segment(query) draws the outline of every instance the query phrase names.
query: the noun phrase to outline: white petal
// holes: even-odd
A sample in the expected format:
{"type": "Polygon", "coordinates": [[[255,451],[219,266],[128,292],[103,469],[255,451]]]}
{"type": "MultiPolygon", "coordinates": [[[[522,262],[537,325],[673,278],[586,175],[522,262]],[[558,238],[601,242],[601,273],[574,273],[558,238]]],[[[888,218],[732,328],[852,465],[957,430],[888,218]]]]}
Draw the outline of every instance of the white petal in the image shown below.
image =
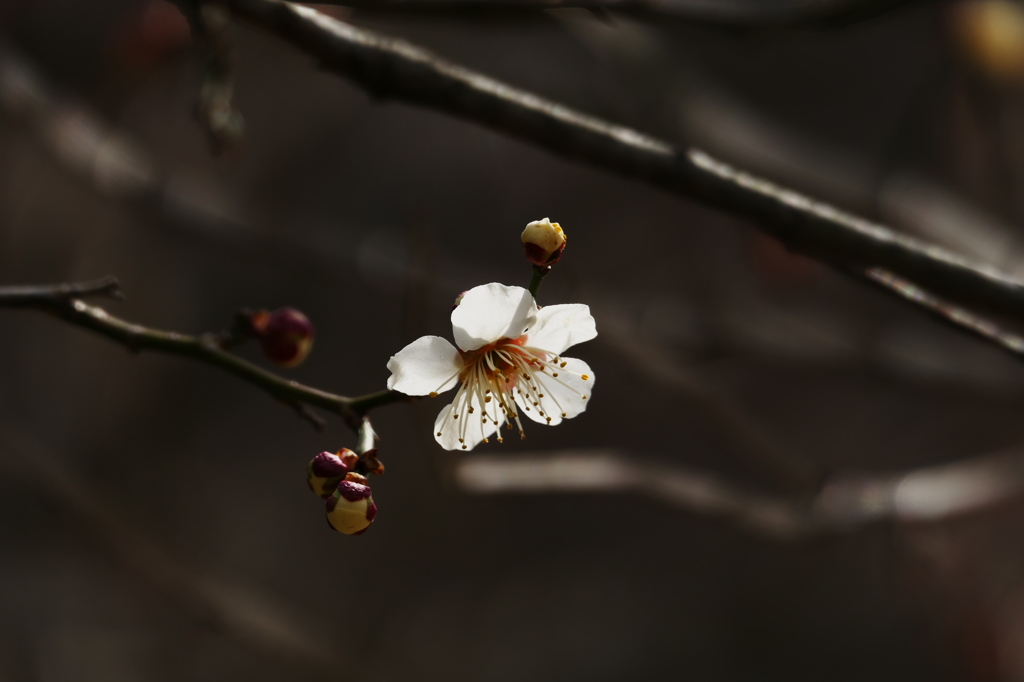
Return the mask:
{"type": "Polygon", "coordinates": [[[458,374],[463,366],[463,360],[457,349],[448,340],[435,336],[424,336],[409,344],[390,359],[386,367],[393,372],[387,383],[387,388],[411,395],[417,396],[446,391],[454,387],[458,381],[458,374]]]}
{"type": "Polygon", "coordinates": [[[590,313],[589,306],[582,304],[557,304],[543,307],[536,315],[536,321],[529,331],[526,346],[558,355],[571,346],[593,339],[597,336],[595,320],[590,313]]]}
{"type": "Polygon", "coordinates": [[[451,315],[454,338],[459,348],[466,351],[474,350],[503,338],[517,339],[535,322],[537,310],[533,297],[526,289],[491,283],[468,290],[451,315]]]}
{"type": "Polygon", "coordinates": [[[441,410],[434,424],[434,438],[445,450],[470,450],[485,439],[492,437],[504,422],[504,415],[498,408],[495,400],[488,404],[486,414],[478,397],[461,386],[453,402],[441,410]],[[469,406],[473,406],[473,412],[469,411],[469,406]]]}
{"type": "Polygon", "coordinates": [[[560,358],[565,366],[542,373],[536,371],[533,375],[533,383],[537,388],[533,395],[517,390],[516,401],[522,409],[519,415],[524,415],[538,423],[556,425],[564,418],[571,418],[583,412],[590,401],[595,379],[593,372],[585,362],[571,358],[560,358]],[[538,402],[539,406],[532,403],[538,402]]]}

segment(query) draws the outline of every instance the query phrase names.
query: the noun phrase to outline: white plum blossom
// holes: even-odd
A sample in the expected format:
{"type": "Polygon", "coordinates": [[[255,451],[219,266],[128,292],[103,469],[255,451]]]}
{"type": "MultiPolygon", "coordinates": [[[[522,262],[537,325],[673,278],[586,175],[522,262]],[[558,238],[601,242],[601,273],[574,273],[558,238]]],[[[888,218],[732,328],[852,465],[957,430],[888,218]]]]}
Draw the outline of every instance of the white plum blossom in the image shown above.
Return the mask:
{"type": "Polygon", "coordinates": [[[523,438],[522,417],[551,426],[585,411],[594,382],[594,374],[585,362],[560,355],[571,346],[597,337],[595,322],[585,304],[564,304],[538,307],[528,289],[491,283],[465,291],[451,316],[456,347],[444,338],[433,336],[420,337],[393,356],[387,366],[392,373],[387,388],[413,396],[435,395],[459,386],[453,401],[440,412],[434,424],[435,440],[447,450],[468,450],[496,435],[502,443],[500,427],[507,423],[509,429],[517,428],[523,438]]]}

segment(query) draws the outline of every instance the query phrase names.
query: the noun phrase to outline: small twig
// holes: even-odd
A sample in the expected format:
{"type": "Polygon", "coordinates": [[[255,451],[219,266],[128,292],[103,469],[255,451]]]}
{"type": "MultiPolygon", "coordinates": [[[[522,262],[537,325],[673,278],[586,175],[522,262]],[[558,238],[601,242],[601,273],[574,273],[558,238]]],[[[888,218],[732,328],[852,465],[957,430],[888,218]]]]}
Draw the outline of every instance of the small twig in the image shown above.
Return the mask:
{"type": "Polygon", "coordinates": [[[879,522],[934,522],[978,511],[1024,495],[1024,455],[1020,451],[981,456],[953,463],[892,474],[848,474],[832,477],[813,499],[762,495],[704,473],[655,464],[615,450],[570,450],[537,454],[477,455],[461,459],[456,466],[456,481],[464,491],[477,494],[543,494],[602,493],[639,495],[689,514],[724,520],[764,538],[775,541],[792,542],[850,533],[879,522]]]}
{"type": "Polygon", "coordinates": [[[55,302],[65,302],[74,298],[105,297],[117,301],[124,301],[124,295],[116,278],[112,276],[106,276],[90,282],[78,283],[66,283],[54,285],[16,286],[0,286],[0,300],[5,307],[32,307],[55,302]]]}
{"type": "Polygon", "coordinates": [[[324,431],[326,427],[326,421],[315,412],[306,404],[299,402],[289,402],[290,406],[295,410],[299,417],[305,420],[311,424],[316,431],[324,431]]]}
{"type": "Polygon", "coordinates": [[[996,324],[981,318],[966,310],[936,298],[911,282],[879,268],[865,270],[864,277],[884,290],[895,293],[957,329],[988,341],[1009,352],[1018,360],[1024,360],[1024,338],[999,328],[996,324]]]}
{"type": "Polygon", "coordinates": [[[70,323],[93,331],[122,344],[133,352],[151,350],[193,359],[212,365],[264,390],[277,399],[296,408],[302,416],[317,425],[323,424],[319,417],[310,420],[308,406],[318,407],[339,415],[354,429],[358,429],[362,418],[368,411],[387,404],[408,400],[408,396],[392,391],[383,391],[352,398],[335,394],[299,383],[274,374],[234,355],[219,346],[214,335],[193,336],[150,328],[115,317],[99,307],[90,305],[75,297],[74,291],[98,292],[107,286],[106,296],[115,290],[104,279],[92,283],[0,288],[0,307],[31,308],[45,311],[70,323]]]}
{"type": "Polygon", "coordinates": [[[196,35],[205,48],[205,63],[203,79],[196,108],[196,116],[208,134],[211,149],[216,155],[236,146],[241,139],[244,131],[244,120],[233,104],[233,81],[234,43],[230,13],[221,2],[214,0],[191,0],[199,4],[192,23],[196,35]]]}
{"type": "Polygon", "coordinates": [[[318,59],[325,67],[352,79],[375,97],[400,99],[469,120],[578,161],[660,186],[681,195],[752,220],[755,226],[781,240],[789,249],[836,266],[882,267],[959,303],[1024,318],[1024,285],[983,264],[971,263],[950,252],[829,206],[733,167],[697,149],[683,150],[631,129],[614,125],[442,59],[419,47],[340,22],[310,8],[272,0],[225,0],[237,17],[260,26],[318,59]]]}

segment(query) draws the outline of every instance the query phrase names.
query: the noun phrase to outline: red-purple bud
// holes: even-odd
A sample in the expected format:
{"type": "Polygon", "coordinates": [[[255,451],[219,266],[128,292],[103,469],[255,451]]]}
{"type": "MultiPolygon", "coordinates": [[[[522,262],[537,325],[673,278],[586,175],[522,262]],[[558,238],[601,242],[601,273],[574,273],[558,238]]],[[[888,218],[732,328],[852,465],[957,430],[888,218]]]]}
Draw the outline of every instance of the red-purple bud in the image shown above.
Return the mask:
{"type": "Polygon", "coordinates": [[[547,218],[529,223],[524,230],[521,236],[527,259],[536,266],[544,267],[553,265],[559,261],[564,251],[567,241],[567,237],[558,223],[553,223],[547,218]]]}
{"type": "Polygon", "coordinates": [[[336,531],[350,535],[359,535],[366,531],[376,517],[377,509],[372,497],[372,492],[364,477],[358,474],[349,473],[337,486],[334,492],[326,501],[326,514],[329,525],[336,531]]]}
{"type": "Polygon", "coordinates": [[[250,320],[254,334],[259,340],[265,356],[274,363],[286,367],[293,367],[302,363],[311,351],[315,334],[314,326],[303,313],[293,308],[283,308],[273,312],[261,311],[252,314],[250,320]]]}
{"type": "Polygon", "coordinates": [[[357,460],[357,456],[351,451],[343,448],[339,453],[322,452],[315,456],[310,462],[307,469],[307,479],[310,489],[316,494],[324,498],[330,497],[336,489],[338,484],[346,475],[351,470],[351,466],[345,460],[345,454],[349,453],[357,460]]]}

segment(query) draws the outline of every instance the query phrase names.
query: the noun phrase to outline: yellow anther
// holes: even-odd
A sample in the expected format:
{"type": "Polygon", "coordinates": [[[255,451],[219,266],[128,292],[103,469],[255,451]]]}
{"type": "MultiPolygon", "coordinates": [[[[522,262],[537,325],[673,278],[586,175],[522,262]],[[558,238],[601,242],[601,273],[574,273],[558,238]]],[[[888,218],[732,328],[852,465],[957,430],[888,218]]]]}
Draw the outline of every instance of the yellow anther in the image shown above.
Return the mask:
{"type": "Polygon", "coordinates": [[[568,362],[561,362],[560,365],[561,369],[562,368],[566,367],[567,363],[568,362]]]}
{"type": "Polygon", "coordinates": [[[436,397],[438,396],[438,392],[431,392],[429,395],[429,397],[436,397]]]}
{"type": "Polygon", "coordinates": [[[585,381],[589,379],[589,375],[583,374],[582,376],[581,374],[581,379],[585,381]]]}

